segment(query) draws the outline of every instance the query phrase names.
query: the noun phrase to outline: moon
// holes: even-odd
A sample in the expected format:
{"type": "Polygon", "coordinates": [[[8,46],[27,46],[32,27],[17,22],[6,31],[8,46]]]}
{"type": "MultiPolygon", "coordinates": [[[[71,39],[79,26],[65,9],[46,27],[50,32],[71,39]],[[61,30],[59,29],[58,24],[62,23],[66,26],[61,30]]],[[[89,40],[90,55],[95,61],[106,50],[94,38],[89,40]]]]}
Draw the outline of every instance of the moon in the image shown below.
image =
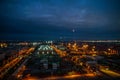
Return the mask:
{"type": "Polygon", "coordinates": [[[73,34],[75,31],[75,29],[72,29],[73,34]]]}

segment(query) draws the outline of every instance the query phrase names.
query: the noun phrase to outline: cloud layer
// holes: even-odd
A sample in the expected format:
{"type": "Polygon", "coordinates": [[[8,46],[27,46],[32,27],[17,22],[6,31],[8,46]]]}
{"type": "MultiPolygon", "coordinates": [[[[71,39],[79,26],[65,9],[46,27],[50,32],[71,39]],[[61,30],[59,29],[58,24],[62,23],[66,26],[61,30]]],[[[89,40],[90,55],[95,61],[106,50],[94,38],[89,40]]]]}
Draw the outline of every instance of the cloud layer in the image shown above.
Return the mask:
{"type": "Polygon", "coordinates": [[[23,35],[32,39],[33,36],[36,39],[49,39],[48,37],[44,37],[48,35],[51,36],[50,39],[59,39],[60,36],[72,39],[73,35],[76,39],[119,39],[120,37],[120,7],[119,5],[120,1],[118,0],[2,0],[0,3],[0,23],[1,29],[0,31],[1,39],[15,39],[13,38],[22,39],[23,37],[23,35]],[[74,28],[76,32],[74,34],[72,31],[74,28]]]}

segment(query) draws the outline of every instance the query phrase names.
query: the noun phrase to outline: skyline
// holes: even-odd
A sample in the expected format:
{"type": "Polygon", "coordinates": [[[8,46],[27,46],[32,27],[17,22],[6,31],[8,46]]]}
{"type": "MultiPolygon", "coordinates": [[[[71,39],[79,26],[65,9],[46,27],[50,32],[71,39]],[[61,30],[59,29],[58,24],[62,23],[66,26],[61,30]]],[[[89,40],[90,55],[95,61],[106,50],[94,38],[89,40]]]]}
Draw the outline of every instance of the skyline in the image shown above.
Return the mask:
{"type": "Polygon", "coordinates": [[[3,40],[56,40],[60,39],[71,40],[75,39],[80,40],[112,40],[117,39],[115,40],[120,40],[120,5],[119,7],[120,1],[118,0],[68,0],[19,0],[10,0],[12,1],[7,0],[3,0],[1,1],[0,2],[0,27],[1,25],[0,34],[0,39],[3,40]]]}

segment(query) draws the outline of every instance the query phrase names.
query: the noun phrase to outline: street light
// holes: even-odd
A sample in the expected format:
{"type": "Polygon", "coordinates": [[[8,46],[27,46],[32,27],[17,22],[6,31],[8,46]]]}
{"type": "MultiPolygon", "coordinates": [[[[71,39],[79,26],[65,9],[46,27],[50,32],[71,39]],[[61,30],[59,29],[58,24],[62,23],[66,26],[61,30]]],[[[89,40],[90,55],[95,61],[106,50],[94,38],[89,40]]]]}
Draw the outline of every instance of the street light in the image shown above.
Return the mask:
{"type": "Polygon", "coordinates": [[[108,52],[109,51],[112,49],[108,48],[108,52]]]}

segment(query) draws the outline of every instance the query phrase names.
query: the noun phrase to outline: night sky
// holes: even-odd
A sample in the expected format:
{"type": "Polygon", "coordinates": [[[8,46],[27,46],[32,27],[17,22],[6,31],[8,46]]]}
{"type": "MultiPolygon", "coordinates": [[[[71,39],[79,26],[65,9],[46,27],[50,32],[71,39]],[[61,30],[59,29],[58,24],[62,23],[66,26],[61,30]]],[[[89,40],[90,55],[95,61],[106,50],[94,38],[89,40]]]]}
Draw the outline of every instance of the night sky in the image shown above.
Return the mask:
{"type": "Polygon", "coordinates": [[[120,41],[120,0],[0,0],[0,40],[56,40],[60,39],[69,40],[77,39],[82,40],[105,40],[112,39],[110,40],[119,39],[120,41]]]}

